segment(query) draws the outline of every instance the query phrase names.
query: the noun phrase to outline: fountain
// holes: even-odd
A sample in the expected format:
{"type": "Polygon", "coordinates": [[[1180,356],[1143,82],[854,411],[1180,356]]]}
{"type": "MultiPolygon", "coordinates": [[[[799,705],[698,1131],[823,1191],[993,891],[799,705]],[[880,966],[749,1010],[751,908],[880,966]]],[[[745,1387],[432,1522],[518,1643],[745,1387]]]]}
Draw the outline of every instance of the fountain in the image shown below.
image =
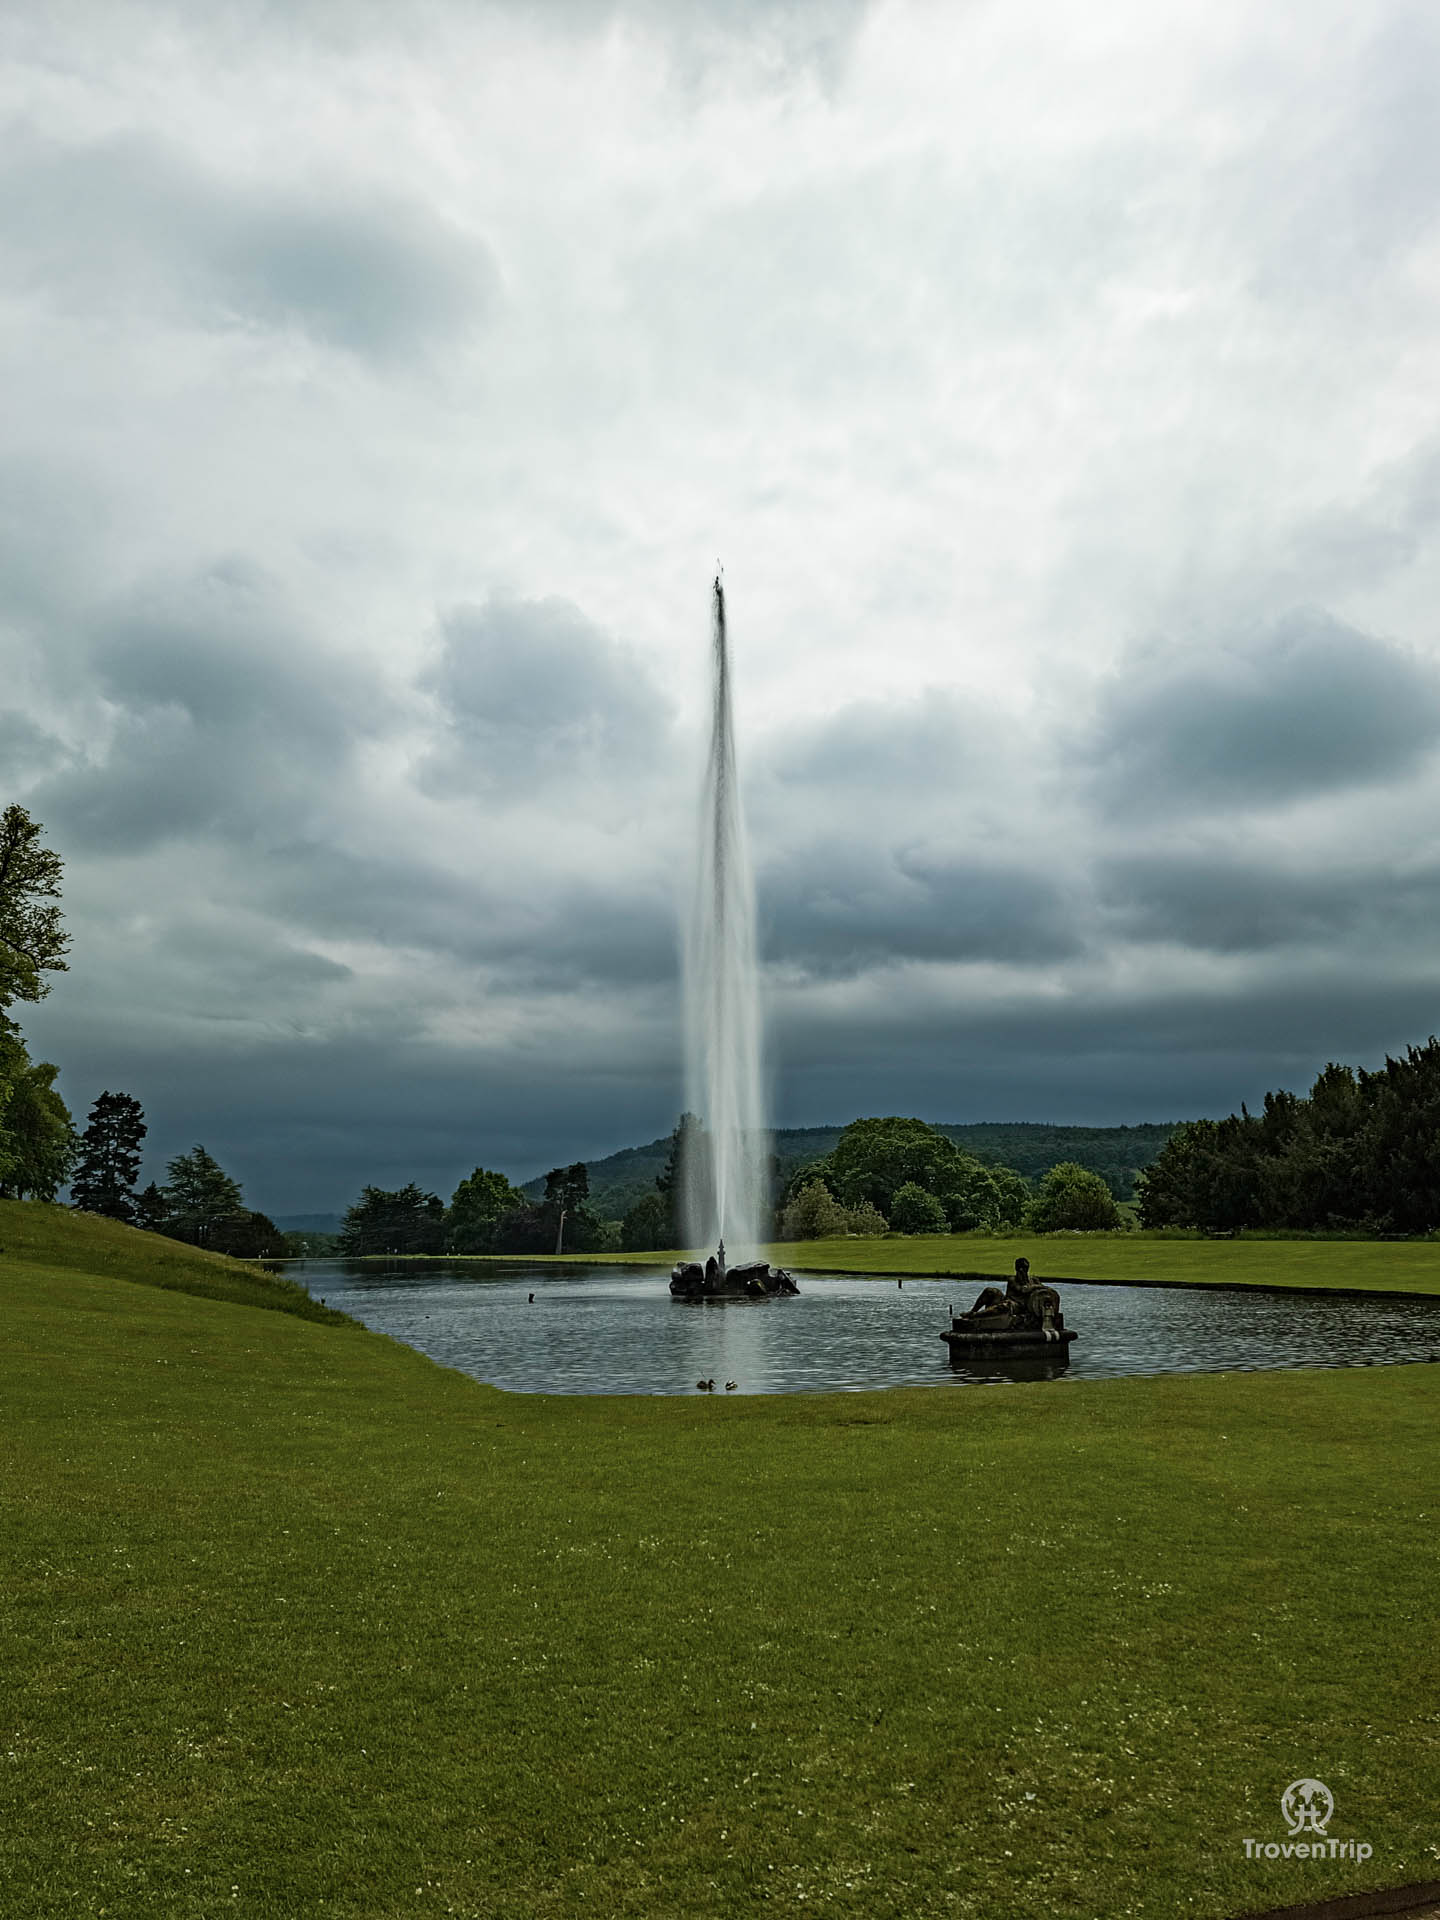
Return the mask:
{"type": "Polygon", "coordinates": [[[696,892],[685,945],[688,1105],[703,1117],[704,1127],[690,1129],[681,1174],[684,1231],[689,1244],[717,1249],[704,1263],[682,1262],[673,1269],[671,1293],[692,1298],[760,1296],[798,1291],[790,1277],[757,1257],[763,1216],[769,1202],[754,895],[738,789],[724,586],[718,573],[712,587],[712,696],[711,741],[702,797],[696,892]],[[726,1240],[745,1257],[735,1266],[727,1261],[726,1240]]]}

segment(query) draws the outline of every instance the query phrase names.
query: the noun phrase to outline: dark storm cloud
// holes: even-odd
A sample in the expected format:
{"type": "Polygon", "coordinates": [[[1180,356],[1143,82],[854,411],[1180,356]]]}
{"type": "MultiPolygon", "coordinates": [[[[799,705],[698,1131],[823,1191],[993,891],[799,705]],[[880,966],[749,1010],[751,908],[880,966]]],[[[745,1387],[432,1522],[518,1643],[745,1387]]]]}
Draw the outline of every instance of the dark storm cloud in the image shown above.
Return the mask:
{"type": "Polygon", "coordinates": [[[1025,783],[1004,767],[1006,729],[989,712],[948,692],[924,689],[911,700],[845,708],[817,723],[785,730],[760,756],[756,814],[761,845],[773,847],[759,871],[760,913],[766,955],[775,964],[820,978],[845,978],[912,960],[999,961],[1028,965],[1053,961],[1080,951],[1079,910],[1070,885],[1009,838],[997,843],[993,828],[979,824],[984,812],[1009,814],[1012,827],[1024,831],[1025,783]]]}
{"type": "Polygon", "coordinates": [[[808,844],[782,862],[768,864],[760,878],[760,913],[767,958],[785,968],[798,968],[815,977],[847,977],[914,959],[965,961],[1000,960],[1026,966],[1075,954],[1080,949],[1071,908],[1053,878],[979,860],[965,853],[932,847],[872,848],[852,837],[808,844]]]}
{"type": "Polygon", "coordinates": [[[830,1010],[822,1001],[790,1007],[781,1036],[786,1090],[778,1125],[814,1124],[829,1115],[885,1111],[886,1089],[903,1088],[911,1109],[933,1118],[960,1121],[1013,1119],[1115,1124],[1229,1113],[1244,1099],[1257,1107],[1267,1088],[1305,1090],[1330,1058],[1370,1064],[1435,1026],[1435,988],[1418,953],[1394,971],[1312,963],[1302,974],[1287,965],[1251,972],[1223,986],[1181,986],[1158,974],[1143,985],[971,1006],[937,1006],[914,997],[889,995],[859,1018],[853,1006],[830,1010]]]}
{"type": "Polygon", "coordinates": [[[372,702],[352,674],[317,647],[264,576],[242,561],[215,566],[197,580],[149,592],[95,619],[87,669],[109,718],[107,737],[40,784],[35,803],[76,848],[133,852],[174,838],[206,835],[245,839],[259,827],[289,832],[371,724],[372,702]]]}
{"type": "Polygon", "coordinates": [[[649,874],[537,875],[501,881],[488,872],[484,855],[460,873],[422,860],[356,855],[330,845],[278,846],[246,882],[246,895],[256,906],[327,940],[359,940],[446,957],[468,968],[485,967],[493,987],[549,994],[582,988],[661,984],[673,981],[676,969],[675,910],[668,888],[649,874]]]}
{"type": "Polygon", "coordinates": [[[1102,690],[1092,741],[1082,750],[1101,800],[1115,813],[1270,805],[1408,774],[1440,739],[1440,673],[1432,662],[1358,631],[1320,611],[1300,611],[1251,637],[1179,654],[1154,646],[1130,658],[1102,690]]]}
{"type": "Polygon", "coordinates": [[[321,342],[381,360],[409,354],[485,317],[498,299],[498,272],[481,242],[445,228],[427,208],[390,197],[363,199],[350,187],[332,197],[227,182],[156,141],[134,134],[69,149],[34,140],[21,144],[0,176],[0,242],[21,282],[53,301],[88,312],[166,311],[209,326],[296,327],[321,342]]]}
{"type": "Polygon", "coordinates": [[[983,777],[997,756],[997,731],[987,714],[966,703],[951,690],[927,688],[908,700],[848,705],[819,722],[788,727],[783,741],[770,747],[759,772],[781,788],[780,810],[792,804],[795,790],[832,788],[890,793],[899,788],[928,795],[932,802],[983,777]]]}
{"type": "Polygon", "coordinates": [[[528,787],[561,779],[597,778],[619,788],[642,781],[669,757],[673,713],[642,662],[569,603],[559,598],[531,601],[495,598],[483,606],[458,608],[443,621],[440,657],[424,683],[435,693],[448,725],[448,735],[421,768],[422,783],[435,792],[507,790],[514,799],[524,799],[528,787]]]}
{"type": "MultiPolygon", "coordinates": [[[[320,1036],[282,1026],[242,1048],[212,1046],[198,1055],[193,1044],[75,1017],[73,1008],[64,1025],[64,1094],[81,1115],[103,1086],[124,1088],[142,1101],[150,1128],[142,1180],[164,1179],[164,1161],[202,1141],[242,1183],[248,1203],[271,1213],[345,1208],[366,1182],[394,1188],[412,1179],[448,1198],[458,1181],[480,1163],[522,1180],[557,1163],[612,1152],[617,1144],[655,1137],[672,1126],[683,1102],[673,1036],[601,1067],[561,1044],[494,1058],[478,1069],[472,1053],[419,1040],[403,1022],[320,1036]]],[[[39,1054],[56,1057],[44,1017],[27,1022],[39,1054]]]]}
{"type": "Polygon", "coordinates": [[[65,757],[64,744],[37,725],[24,712],[0,709],[0,777],[8,783],[26,784],[36,776],[49,770],[65,757]]]}
{"type": "Polygon", "coordinates": [[[318,953],[292,945],[265,928],[241,925],[234,915],[217,914],[202,922],[174,921],[166,935],[166,962],[194,983],[191,994],[196,1008],[223,1018],[227,1008],[251,1010],[266,1003],[285,1007],[289,998],[353,977],[351,969],[318,953]]]}
{"type": "Polygon", "coordinates": [[[1440,868],[1430,865],[1389,873],[1380,861],[1334,863],[1320,872],[1262,865],[1217,854],[1148,855],[1102,861],[1097,876],[1100,901],[1113,914],[1112,931],[1134,941],[1174,943],[1202,951],[1241,954],[1300,944],[1332,946],[1356,930],[1373,929],[1384,942],[1428,943],[1440,913],[1440,868]]]}
{"type": "MultiPolygon", "coordinates": [[[[42,626],[53,649],[71,602],[84,588],[108,529],[109,514],[100,489],[87,474],[28,451],[24,457],[0,457],[0,604],[14,621],[26,627],[42,626]]],[[[0,644],[4,644],[4,627],[0,624],[0,644]]]]}

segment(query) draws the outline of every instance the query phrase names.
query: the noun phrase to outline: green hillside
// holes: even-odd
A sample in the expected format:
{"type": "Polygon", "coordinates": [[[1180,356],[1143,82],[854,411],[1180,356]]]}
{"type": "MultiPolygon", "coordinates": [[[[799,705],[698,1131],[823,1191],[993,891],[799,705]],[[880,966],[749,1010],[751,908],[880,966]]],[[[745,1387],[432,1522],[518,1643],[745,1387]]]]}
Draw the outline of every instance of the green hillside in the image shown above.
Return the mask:
{"type": "Polygon", "coordinates": [[[23,1267],[50,1273],[83,1273],[296,1315],[300,1318],[352,1325],[349,1317],[323,1306],[298,1285],[268,1272],[261,1266],[212,1253],[96,1215],[74,1211],[62,1206],[0,1198],[0,1270],[23,1267]]]}
{"type": "MultiPolygon", "coordinates": [[[[640,1199],[654,1190],[655,1178],[663,1169],[670,1150],[670,1139],[668,1135],[644,1145],[622,1149],[606,1157],[586,1163],[590,1181],[590,1205],[600,1218],[620,1218],[640,1199]]],[[[534,1200],[543,1198],[546,1177],[542,1174],[523,1184],[521,1191],[534,1200]]]]}
{"type": "MultiPolygon", "coordinates": [[[[704,1920],[814,1911],[842,1920],[1180,1914],[1206,1920],[1426,1877],[1440,1739],[1434,1712],[1433,1526],[1424,1491],[1440,1474],[1440,1367],[1122,1381],[1040,1388],[684,1399],[505,1395],[385,1339],[234,1302],[150,1284],[133,1255],[58,1209],[37,1209],[46,1258],[0,1264],[0,1551],[9,1570],[0,1595],[0,1864],[7,1920],[468,1916],[470,1920],[704,1920]],[[1312,1772],[1336,1791],[1332,1834],[1374,1847],[1371,1858],[1247,1860],[1241,1838],[1284,1839],[1276,1802],[1287,1780],[1312,1772]]],[[[24,1210],[5,1209],[6,1247],[25,1244],[24,1210]]]]}

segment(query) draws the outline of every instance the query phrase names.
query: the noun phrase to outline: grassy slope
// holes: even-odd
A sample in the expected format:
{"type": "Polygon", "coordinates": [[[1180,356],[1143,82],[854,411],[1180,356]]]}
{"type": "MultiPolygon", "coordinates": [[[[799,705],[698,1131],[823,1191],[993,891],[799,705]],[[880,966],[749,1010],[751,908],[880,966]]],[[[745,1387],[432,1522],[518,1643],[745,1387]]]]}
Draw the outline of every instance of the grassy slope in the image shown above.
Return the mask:
{"type": "MultiPolygon", "coordinates": [[[[1036,1277],[1114,1282],[1165,1281],[1196,1285],[1257,1285],[1429,1293],[1440,1292],[1440,1241],[1216,1240],[1138,1233],[996,1237],[987,1235],[897,1236],[778,1243],[767,1249],[769,1259],[796,1272],[1006,1277],[1020,1254],[1029,1258],[1036,1277]]],[[[665,1251],[636,1254],[568,1256],[569,1262],[663,1266],[695,1254],[665,1251]]],[[[549,1261],[554,1256],[525,1256],[525,1264],[549,1261]]]]}
{"type": "Polygon", "coordinates": [[[0,1877],[7,1920],[43,1915],[246,1916],[726,1916],[810,1911],[855,1917],[1221,1915],[1434,1873],[1432,1783],[1440,1760],[1433,1621],[1440,1368],[703,1401],[504,1396],[377,1337],[83,1273],[9,1264],[0,1273],[4,1588],[0,1588],[0,1877]],[[1334,1834],[1372,1842],[1371,1863],[1246,1863],[1241,1838],[1281,1839],[1279,1790],[1308,1773],[1336,1791],[1334,1834]]]}
{"type": "Polygon", "coordinates": [[[0,1199],[0,1271],[9,1266],[43,1267],[54,1272],[87,1272],[229,1302],[277,1310],[307,1319],[349,1324],[347,1316],[322,1306],[295,1282],[271,1274],[261,1266],[205,1251],[95,1215],[74,1212],[64,1206],[0,1199]]]}

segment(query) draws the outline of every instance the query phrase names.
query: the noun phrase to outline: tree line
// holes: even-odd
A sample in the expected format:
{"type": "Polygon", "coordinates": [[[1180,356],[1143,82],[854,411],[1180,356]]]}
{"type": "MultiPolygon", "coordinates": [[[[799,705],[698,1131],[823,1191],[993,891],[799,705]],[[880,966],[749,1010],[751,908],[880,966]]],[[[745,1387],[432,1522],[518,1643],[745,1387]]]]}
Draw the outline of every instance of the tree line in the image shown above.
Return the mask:
{"type": "MultiPolygon", "coordinates": [[[[912,1234],[1023,1227],[1031,1231],[1120,1229],[1125,1221],[1103,1177],[1070,1162],[1051,1168],[1037,1184],[1012,1169],[984,1164],[918,1118],[859,1119],[843,1131],[834,1151],[799,1168],[784,1185],[771,1227],[777,1240],[804,1240],[844,1235],[912,1234]]],[[[550,1170],[541,1197],[529,1198],[502,1174],[477,1167],[456,1189],[448,1204],[413,1183],[395,1191],[368,1186],[347,1212],[333,1244],[308,1235],[314,1250],[346,1255],[536,1254],[671,1250],[687,1243],[683,1197],[687,1184],[704,1178],[704,1127],[694,1114],[685,1113],[670,1137],[667,1159],[652,1185],[618,1220],[599,1217],[590,1205],[588,1171],[584,1162],[550,1170]]]]}
{"type": "Polygon", "coordinates": [[[584,1253],[612,1250],[620,1245],[616,1224],[599,1220],[590,1209],[588,1172],[584,1162],[550,1170],[542,1199],[532,1201],[502,1174],[479,1167],[459,1183],[448,1204],[413,1183],[394,1191],[367,1185],[345,1215],[333,1245],[324,1249],[346,1256],[394,1255],[584,1253]]]}
{"type": "Polygon", "coordinates": [[[1440,1041],[1435,1036],[1372,1071],[1331,1063],[1320,1073],[1306,1097],[1283,1091],[1266,1093],[1260,1114],[1242,1110],[1221,1120],[1200,1120],[1181,1125],[1138,1183],[1140,1220],[1145,1227],[1185,1227],[1221,1232],[1255,1229],[1340,1232],[1365,1235],[1426,1233],[1440,1227],[1440,1041]]]}
{"type": "Polygon", "coordinates": [[[848,1234],[936,1234],[982,1230],[998,1231],[1119,1230],[1126,1223],[1104,1177],[1069,1161],[1056,1164],[1036,1183],[1011,1167],[987,1162],[961,1148],[937,1128],[916,1118],[893,1117],[859,1119],[843,1130],[832,1151],[793,1172],[782,1195],[776,1226],[779,1239],[806,1239],[848,1234]]]}

